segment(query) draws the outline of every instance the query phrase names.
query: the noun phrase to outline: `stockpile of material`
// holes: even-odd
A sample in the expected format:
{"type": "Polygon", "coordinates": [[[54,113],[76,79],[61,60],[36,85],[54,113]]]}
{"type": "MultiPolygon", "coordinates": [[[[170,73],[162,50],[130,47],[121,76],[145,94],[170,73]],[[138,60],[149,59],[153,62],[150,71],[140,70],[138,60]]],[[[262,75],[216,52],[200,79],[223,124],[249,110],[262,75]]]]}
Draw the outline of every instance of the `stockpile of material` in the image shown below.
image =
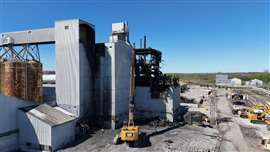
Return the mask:
{"type": "Polygon", "coordinates": [[[34,61],[27,61],[29,62],[12,60],[10,61],[3,61],[0,63],[0,67],[1,85],[1,93],[6,96],[12,96],[25,100],[33,101],[38,103],[42,103],[42,64],[38,62],[34,61]]]}

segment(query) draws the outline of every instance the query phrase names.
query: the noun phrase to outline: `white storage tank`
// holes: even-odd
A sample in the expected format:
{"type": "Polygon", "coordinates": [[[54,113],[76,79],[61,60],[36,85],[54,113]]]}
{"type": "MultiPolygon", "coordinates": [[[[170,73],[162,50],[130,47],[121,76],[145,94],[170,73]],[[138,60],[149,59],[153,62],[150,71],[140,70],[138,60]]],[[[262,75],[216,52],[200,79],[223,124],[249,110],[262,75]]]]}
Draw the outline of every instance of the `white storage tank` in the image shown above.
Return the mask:
{"type": "Polygon", "coordinates": [[[230,79],[230,85],[233,86],[241,86],[242,83],[241,79],[237,78],[234,78],[230,79]]]}

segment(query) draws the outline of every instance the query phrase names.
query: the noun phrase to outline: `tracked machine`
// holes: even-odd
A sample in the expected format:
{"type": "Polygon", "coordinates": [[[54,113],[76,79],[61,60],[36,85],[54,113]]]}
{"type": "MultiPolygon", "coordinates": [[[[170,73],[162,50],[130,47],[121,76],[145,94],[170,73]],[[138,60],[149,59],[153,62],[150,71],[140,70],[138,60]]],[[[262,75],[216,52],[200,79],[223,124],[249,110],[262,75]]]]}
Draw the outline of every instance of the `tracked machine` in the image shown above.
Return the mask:
{"type": "Polygon", "coordinates": [[[132,147],[136,146],[139,141],[140,135],[140,131],[139,126],[136,126],[134,122],[134,106],[135,88],[135,51],[132,51],[132,60],[130,74],[131,75],[130,82],[129,102],[129,108],[128,123],[124,125],[121,129],[120,134],[115,137],[114,140],[114,144],[118,144],[124,142],[126,142],[131,147],[132,147]]]}
{"type": "Polygon", "coordinates": [[[248,114],[248,118],[252,124],[253,123],[258,122],[262,122],[269,123],[269,117],[270,109],[268,105],[267,105],[258,104],[254,106],[249,109],[248,114]]]}

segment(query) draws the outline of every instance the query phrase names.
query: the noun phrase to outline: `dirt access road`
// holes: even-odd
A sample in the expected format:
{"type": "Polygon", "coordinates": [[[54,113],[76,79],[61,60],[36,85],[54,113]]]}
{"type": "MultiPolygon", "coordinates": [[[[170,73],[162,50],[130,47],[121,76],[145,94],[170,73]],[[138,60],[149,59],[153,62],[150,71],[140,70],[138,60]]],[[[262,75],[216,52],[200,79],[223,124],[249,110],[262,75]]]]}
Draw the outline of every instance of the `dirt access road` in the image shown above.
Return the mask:
{"type": "Polygon", "coordinates": [[[223,152],[229,152],[233,151],[244,152],[252,152],[257,151],[255,152],[266,151],[260,145],[260,137],[259,133],[260,129],[255,127],[265,127],[261,125],[254,125],[249,122],[245,119],[239,117],[232,114],[231,105],[230,101],[225,97],[226,91],[223,89],[218,89],[217,94],[217,106],[218,120],[220,120],[218,125],[218,129],[220,134],[221,141],[220,146],[220,151],[223,152]]]}

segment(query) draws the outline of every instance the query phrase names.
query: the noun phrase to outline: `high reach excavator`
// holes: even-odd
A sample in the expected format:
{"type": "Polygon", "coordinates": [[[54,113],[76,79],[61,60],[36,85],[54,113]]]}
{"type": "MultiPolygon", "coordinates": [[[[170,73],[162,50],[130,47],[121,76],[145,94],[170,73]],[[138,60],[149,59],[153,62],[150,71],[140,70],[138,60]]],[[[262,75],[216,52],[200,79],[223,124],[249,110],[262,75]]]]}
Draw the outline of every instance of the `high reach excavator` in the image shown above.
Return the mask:
{"type": "Polygon", "coordinates": [[[134,106],[135,88],[135,52],[133,49],[132,54],[132,58],[130,72],[130,82],[129,101],[129,108],[128,123],[121,128],[120,134],[115,137],[114,140],[114,144],[118,144],[124,142],[128,143],[130,147],[132,147],[136,146],[139,141],[140,135],[140,131],[139,126],[136,126],[134,122],[134,106]]]}

